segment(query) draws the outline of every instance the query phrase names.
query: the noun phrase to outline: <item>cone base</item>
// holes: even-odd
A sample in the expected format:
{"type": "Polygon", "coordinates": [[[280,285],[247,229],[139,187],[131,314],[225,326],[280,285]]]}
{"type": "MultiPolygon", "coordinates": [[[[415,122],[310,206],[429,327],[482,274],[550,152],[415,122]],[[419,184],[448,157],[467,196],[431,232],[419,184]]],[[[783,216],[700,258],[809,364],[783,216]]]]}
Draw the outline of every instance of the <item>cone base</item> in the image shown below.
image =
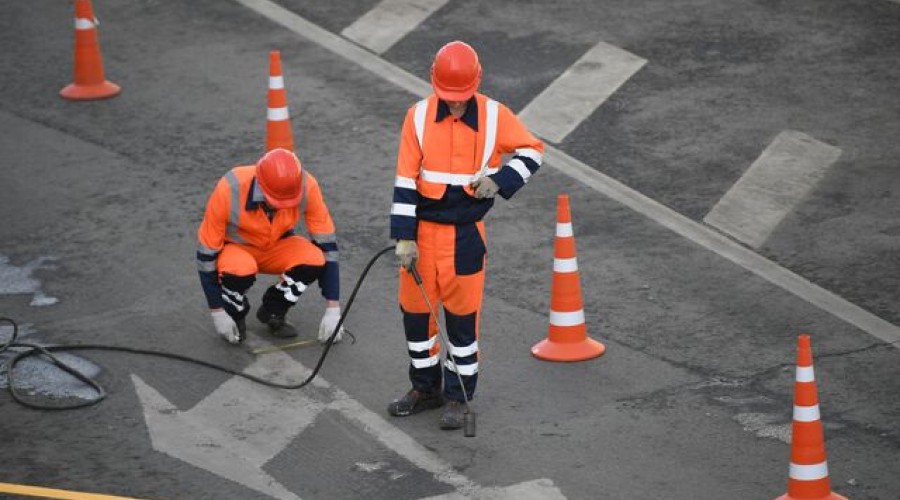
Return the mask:
{"type": "Polygon", "coordinates": [[[548,339],[546,339],[534,345],[531,349],[532,355],[542,360],[571,362],[586,360],[601,356],[605,351],[605,346],[601,343],[588,337],[581,341],[572,343],[554,342],[548,339]]]}
{"type": "Polygon", "coordinates": [[[109,81],[105,81],[95,85],[81,85],[74,83],[67,86],[60,91],[60,96],[66,99],[73,100],[95,100],[109,98],[118,95],[121,91],[121,87],[109,81]]]}
{"type": "Polygon", "coordinates": [[[806,497],[801,498],[799,497],[793,497],[787,494],[781,496],[776,498],[775,500],[848,500],[847,497],[832,492],[828,495],[823,497],[814,498],[806,497]]]}

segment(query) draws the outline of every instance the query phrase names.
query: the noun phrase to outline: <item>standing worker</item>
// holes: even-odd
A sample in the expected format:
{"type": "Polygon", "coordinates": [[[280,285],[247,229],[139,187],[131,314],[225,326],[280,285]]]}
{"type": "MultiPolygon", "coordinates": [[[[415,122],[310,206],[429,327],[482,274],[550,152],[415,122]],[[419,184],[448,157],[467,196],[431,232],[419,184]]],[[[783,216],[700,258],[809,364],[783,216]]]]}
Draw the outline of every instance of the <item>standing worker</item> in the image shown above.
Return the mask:
{"type": "MultiPolygon", "coordinates": [[[[280,281],[266,289],[256,315],[259,321],[267,325],[271,334],[277,337],[292,337],[298,334],[285,322],[286,313],[313,282],[318,280],[326,303],[318,334],[319,342],[326,342],[340,319],[338,251],[334,225],[316,179],[304,169],[294,152],[277,148],[267,152],[255,165],[235,167],[220,179],[209,199],[204,218],[199,227],[197,256],[200,279],[211,313],[216,332],[233,344],[240,344],[246,337],[245,317],[251,309],[246,293],[255,280],[257,273],[280,275],[280,281]],[[295,233],[295,228],[302,216],[312,241],[295,233]]],[[[341,340],[343,327],[334,340],[341,340]]]]}
{"type": "Polygon", "coordinates": [[[543,144],[533,136],[508,107],[477,92],[483,71],[474,49],[463,41],[452,41],[437,51],[431,70],[433,94],[412,106],[406,114],[400,141],[391,213],[391,238],[397,240],[396,252],[402,267],[399,274],[399,300],[411,362],[408,370],[413,389],[387,406],[392,416],[406,416],[446,404],[440,419],[441,429],[457,429],[463,426],[465,400],[474,397],[478,374],[478,341],[486,257],[486,244],[483,218],[493,205],[495,193],[509,200],[542,165],[543,144]],[[441,368],[436,321],[409,271],[415,266],[419,271],[430,303],[443,305],[450,345],[446,346],[455,361],[464,385],[464,395],[453,364],[446,360],[441,368]],[[502,154],[513,155],[508,162],[500,168],[502,154]]]}

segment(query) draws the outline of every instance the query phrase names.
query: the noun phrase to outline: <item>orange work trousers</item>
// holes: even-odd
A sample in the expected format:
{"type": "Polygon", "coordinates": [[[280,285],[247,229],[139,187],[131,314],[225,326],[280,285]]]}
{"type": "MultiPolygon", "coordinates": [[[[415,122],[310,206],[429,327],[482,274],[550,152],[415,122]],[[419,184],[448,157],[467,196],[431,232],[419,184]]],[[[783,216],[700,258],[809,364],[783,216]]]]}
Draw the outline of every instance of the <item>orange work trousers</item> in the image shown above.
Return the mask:
{"type": "MultiPolygon", "coordinates": [[[[478,373],[478,339],[486,260],[486,241],[483,221],[467,224],[446,224],[419,220],[417,235],[418,252],[417,269],[422,278],[424,290],[433,306],[437,308],[443,307],[447,335],[450,343],[447,347],[455,362],[465,386],[465,395],[472,399],[476,389],[478,373]]],[[[420,290],[409,272],[401,267],[399,275],[399,302],[403,315],[404,326],[410,359],[409,375],[414,389],[424,392],[433,393],[442,389],[446,398],[463,402],[464,396],[452,363],[445,361],[442,368],[440,362],[440,345],[437,338],[437,321],[431,315],[420,290]]]]}

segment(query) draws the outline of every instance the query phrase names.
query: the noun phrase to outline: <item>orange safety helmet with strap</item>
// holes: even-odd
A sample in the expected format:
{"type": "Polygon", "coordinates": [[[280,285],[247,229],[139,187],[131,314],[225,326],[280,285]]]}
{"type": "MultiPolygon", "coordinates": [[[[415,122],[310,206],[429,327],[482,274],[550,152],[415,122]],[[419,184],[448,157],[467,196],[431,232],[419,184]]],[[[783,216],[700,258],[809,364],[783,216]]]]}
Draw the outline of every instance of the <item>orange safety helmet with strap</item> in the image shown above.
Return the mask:
{"type": "Polygon", "coordinates": [[[302,196],[302,166],[300,161],[294,153],[282,148],[275,148],[264,155],[257,163],[257,179],[268,204],[273,208],[278,209],[293,208],[298,206],[302,196]]]}
{"type": "Polygon", "coordinates": [[[469,100],[476,91],[481,81],[482,69],[476,52],[471,46],[461,41],[453,41],[443,46],[437,53],[431,69],[431,82],[436,95],[443,100],[456,102],[469,100]]]}

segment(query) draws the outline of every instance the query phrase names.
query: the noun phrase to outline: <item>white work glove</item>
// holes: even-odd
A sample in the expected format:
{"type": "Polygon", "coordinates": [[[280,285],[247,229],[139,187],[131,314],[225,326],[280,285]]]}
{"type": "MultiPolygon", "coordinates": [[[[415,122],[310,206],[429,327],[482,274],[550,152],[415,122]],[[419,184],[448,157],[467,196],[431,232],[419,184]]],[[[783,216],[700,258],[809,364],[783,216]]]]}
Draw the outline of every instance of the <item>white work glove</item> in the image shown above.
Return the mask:
{"type": "Polygon", "coordinates": [[[395,253],[399,259],[401,266],[408,270],[413,268],[418,257],[418,250],[416,242],[413,240],[398,240],[395,250],[395,253]]]}
{"type": "Polygon", "coordinates": [[[212,310],[211,315],[216,332],[220,335],[227,341],[232,344],[239,344],[241,341],[238,326],[228,313],[222,309],[212,310]]]}
{"type": "MultiPolygon", "coordinates": [[[[318,335],[318,339],[320,343],[326,343],[333,332],[339,321],[341,314],[340,307],[327,307],[320,323],[318,335]]],[[[343,324],[335,337],[334,343],[340,342],[344,331],[343,324]]]]}
{"type": "Polygon", "coordinates": [[[475,198],[479,199],[488,198],[493,198],[499,190],[499,187],[496,182],[489,177],[485,176],[473,181],[469,186],[474,190],[475,198]]]}

